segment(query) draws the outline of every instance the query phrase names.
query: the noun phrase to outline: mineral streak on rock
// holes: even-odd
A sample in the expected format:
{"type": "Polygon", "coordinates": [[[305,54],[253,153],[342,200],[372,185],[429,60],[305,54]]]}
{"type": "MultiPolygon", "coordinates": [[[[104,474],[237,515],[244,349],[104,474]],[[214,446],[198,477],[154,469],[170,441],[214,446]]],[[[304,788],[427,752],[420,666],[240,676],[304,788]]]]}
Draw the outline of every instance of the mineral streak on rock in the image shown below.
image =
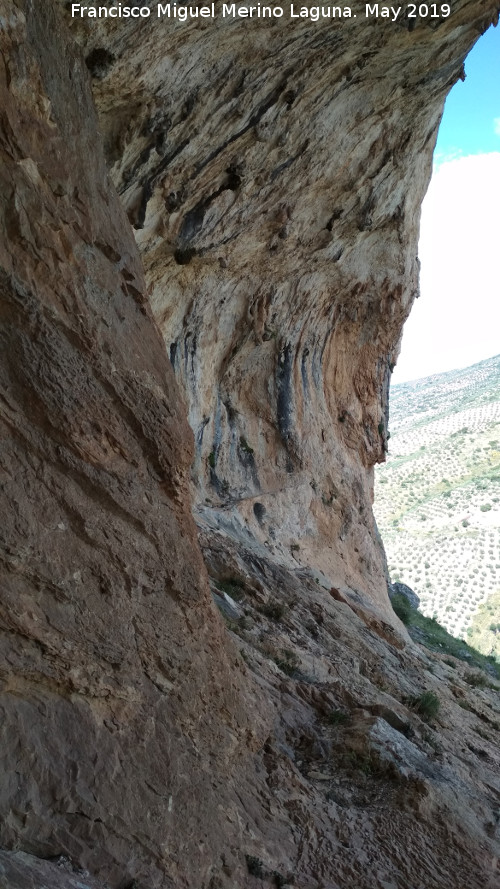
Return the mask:
{"type": "Polygon", "coordinates": [[[461,2],[443,22],[282,23],[229,21],[177,23],[70,22],[65,3],[0,0],[0,571],[0,847],[0,889],[98,889],[254,889],[262,883],[311,889],[386,889],[394,887],[493,889],[498,885],[499,715],[495,689],[470,686],[465,666],[409,646],[388,606],[382,553],[371,514],[371,466],[385,454],[387,379],[417,285],[417,216],[443,100],[473,42],[495,14],[492,2],[461,2]],[[190,506],[189,473],[193,464],[202,550],[213,581],[241,592],[231,639],[213,607],[190,506]],[[440,719],[428,728],[409,703],[426,689],[440,694],[440,719]],[[108,178],[100,130],[120,199],[108,178]],[[123,205],[135,229],[144,268],[123,205]]]}
{"type": "Polygon", "coordinates": [[[218,14],[214,21],[147,20],[138,24],[72,21],[73,30],[91,60],[103,46],[114,60],[93,85],[112,175],[134,227],[144,263],[152,307],[186,398],[196,449],[193,472],[198,504],[210,504],[212,523],[246,520],[252,533],[289,563],[289,544],[300,541],[299,562],[324,570],[335,583],[361,591],[387,611],[384,562],[371,513],[372,468],[386,453],[389,378],[398,354],[402,326],[418,291],[417,241],[421,200],[428,184],[433,147],[446,93],[461,74],[465,54],[494,17],[496,3],[454,2],[449,18],[410,18],[407,6],[396,22],[365,17],[365,5],[355,6],[356,18],[312,22],[307,19],[236,19],[218,14]],[[266,524],[258,523],[252,513],[256,498],[266,505],[266,524]],[[238,447],[242,438],[249,444],[252,459],[238,447]]]}

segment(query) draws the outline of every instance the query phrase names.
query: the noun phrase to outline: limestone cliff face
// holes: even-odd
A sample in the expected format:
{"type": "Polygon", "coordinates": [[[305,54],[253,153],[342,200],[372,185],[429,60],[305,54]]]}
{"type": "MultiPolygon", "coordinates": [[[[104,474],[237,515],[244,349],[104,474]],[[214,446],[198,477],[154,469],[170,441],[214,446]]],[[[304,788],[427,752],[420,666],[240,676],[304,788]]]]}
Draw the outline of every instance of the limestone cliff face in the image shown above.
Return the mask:
{"type": "Polygon", "coordinates": [[[256,889],[263,884],[318,889],[385,889],[393,887],[492,889],[498,884],[499,716],[495,690],[471,691],[465,668],[414,648],[389,622],[383,561],[371,515],[371,465],[384,454],[388,378],[401,328],[418,285],[415,249],[419,207],[444,94],[460,71],[463,56],[493,15],[494,3],[461,3],[439,27],[363,23],[278,25],[241,22],[169,27],[71,23],[64,3],[0,0],[0,571],[0,847],[1,889],[99,887],[118,889],[256,889]],[[211,576],[239,590],[241,606],[219,596],[228,616],[228,633],[212,604],[188,494],[192,467],[202,547],[211,576]],[[429,729],[407,701],[429,687],[440,694],[441,720],[429,729]],[[104,150],[121,198],[108,178],[104,150]],[[91,74],[100,118],[93,110],[91,74]]]}
{"type": "Polygon", "coordinates": [[[193,476],[203,521],[236,528],[241,524],[285,564],[301,563],[323,571],[336,584],[366,595],[384,609],[387,601],[383,559],[371,513],[373,463],[384,459],[387,437],[387,399],[391,370],[397,358],[402,325],[418,292],[417,242],[421,199],[427,186],[436,134],[446,92],[461,75],[465,54],[493,17],[495,4],[454,3],[450,18],[423,21],[402,15],[396,23],[365,18],[365,5],[356,5],[357,18],[315,22],[284,17],[278,20],[223,19],[182,22],[152,19],[138,23],[75,22],[72,30],[85,47],[112,175],[135,230],[145,268],[151,304],[187,403],[196,448],[193,476]]]}

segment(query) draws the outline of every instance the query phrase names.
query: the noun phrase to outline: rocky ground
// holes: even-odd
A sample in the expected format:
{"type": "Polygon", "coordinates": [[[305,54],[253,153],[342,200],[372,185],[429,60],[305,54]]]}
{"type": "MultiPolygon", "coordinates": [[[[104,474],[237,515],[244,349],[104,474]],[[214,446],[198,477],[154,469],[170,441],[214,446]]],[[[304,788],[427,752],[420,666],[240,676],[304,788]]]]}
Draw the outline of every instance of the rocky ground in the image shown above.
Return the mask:
{"type": "MultiPolygon", "coordinates": [[[[278,569],[262,548],[235,545],[223,530],[203,528],[200,540],[211,578],[210,583],[236,657],[235,667],[270,707],[271,715],[254,757],[255,783],[251,797],[244,778],[239,791],[241,801],[225,817],[237,820],[237,830],[222,846],[203,879],[165,885],[232,887],[294,886],[303,889],[400,889],[406,887],[481,889],[498,886],[497,860],[500,843],[500,679],[471,665],[467,653],[460,658],[410,642],[348,595],[325,587],[322,579],[302,570],[278,569]]],[[[98,882],[66,858],[50,863],[18,853],[0,855],[0,886],[13,889],[44,885],[43,879],[56,889],[100,889],[108,883],[98,882]]],[[[129,885],[148,886],[139,879],[129,885]]]]}
{"type": "MultiPolygon", "coordinates": [[[[488,852],[489,840],[498,837],[499,804],[500,676],[492,665],[490,672],[478,668],[465,648],[455,658],[439,641],[432,650],[426,633],[420,633],[426,645],[413,644],[365,609],[355,597],[325,587],[323,579],[307,571],[278,571],[263,551],[235,544],[222,529],[201,532],[202,549],[210,572],[213,593],[232,637],[251,675],[285,720],[268,741],[267,784],[293,814],[315,848],[310,860],[312,871],[307,880],[295,873],[298,886],[386,887],[496,885],[498,878],[493,848],[488,852]],[[476,851],[460,852],[459,827],[454,818],[465,813],[476,851]],[[310,822],[313,812],[332,819],[333,834],[310,822]],[[431,849],[438,835],[442,855],[439,866],[431,849]],[[336,881],[329,881],[327,859],[335,860],[336,881]],[[302,713],[297,722],[296,702],[300,700],[302,713]],[[478,766],[481,774],[477,785],[474,776],[478,766]]],[[[260,859],[265,870],[283,869],[263,846],[253,846],[244,853],[260,859]]]]}

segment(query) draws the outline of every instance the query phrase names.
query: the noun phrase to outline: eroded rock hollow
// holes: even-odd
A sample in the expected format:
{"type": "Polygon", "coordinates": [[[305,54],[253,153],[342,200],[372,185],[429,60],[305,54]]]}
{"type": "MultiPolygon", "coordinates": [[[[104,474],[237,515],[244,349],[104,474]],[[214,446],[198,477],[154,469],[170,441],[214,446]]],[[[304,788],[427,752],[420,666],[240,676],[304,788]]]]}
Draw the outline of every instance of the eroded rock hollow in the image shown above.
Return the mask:
{"type": "Polygon", "coordinates": [[[308,888],[498,886],[498,737],[488,698],[474,705],[486,725],[480,753],[472,724],[462,725],[465,753],[453,730],[468,688],[409,642],[388,604],[384,558],[371,511],[373,466],[387,446],[388,388],[403,325],[418,290],[418,219],[444,99],[463,69],[465,54],[496,16],[496,2],[457,2],[448,18],[390,22],[363,17],[338,20],[148,20],[71,19],[70,5],[49,0],[0,0],[0,437],[1,692],[0,886],[91,886],[209,889],[293,884],[308,888]],[[430,665],[444,703],[440,739],[407,709],[430,665]],[[206,566],[218,582],[230,634],[212,602],[206,566]],[[334,733],[329,715],[350,711],[345,737],[334,733]],[[223,594],[223,579],[242,594],[245,608],[223,594]]]}
{"type": "Polygon", "coordinates": [[[437,129],[446,93],[462,74],[465,52],[491,20],[494,5],[454,4],[451,16],[420,21],[402,11],[397,22],[365,17],[365,5],[355,6],[356,19],[289,19],[249,19],[222,18],[187,22],[153,18],[137,24],[73,20],[73,33],[83,44],[91,72],[108,162],[141,250],[153,310],[186,400],[195,442],[193,473],[198,510],[206,522],[250,533],[285,563],[308,565],[385,607],[386,599],[383,558],[371,515],[372,465],[383,458],[387,446],[388,390],[403,323],[418,292],[417,242],[421,201],[428,183],[437,129]]]}

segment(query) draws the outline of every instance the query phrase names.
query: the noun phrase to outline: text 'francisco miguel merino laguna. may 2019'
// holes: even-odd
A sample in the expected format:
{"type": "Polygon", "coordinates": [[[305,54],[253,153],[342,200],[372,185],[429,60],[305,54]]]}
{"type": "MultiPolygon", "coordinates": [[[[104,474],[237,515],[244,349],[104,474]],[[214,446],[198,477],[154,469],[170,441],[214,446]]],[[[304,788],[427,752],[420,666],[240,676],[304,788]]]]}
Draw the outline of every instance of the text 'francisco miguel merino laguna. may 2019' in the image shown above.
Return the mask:
{"type": "Polygon", "coordinates": [[[326,19],[374,18],[394,22],[402,18],[413,19],[445,19],[451,15],[451,5],[447,3],[439,4],[434,3],[406,4],[402,6],[387,6],[376,3],[365,3],[355,7],[349,6],[303,6],[291,3],[288,7],[259,3],[247,7],[233,3],[213,2],[203,6],[192,6],[173,3],[163,4],[159,3],[152,6],[87,6],[75,3],[71,4],[71,18],[100,19],[104,18],[119,19],[175,19],[182,22],[192,19],[215,19],[219,17],[238,19],[277,19],[286,18],[291,20],[306,19],[316,22],[326,19]]]}

